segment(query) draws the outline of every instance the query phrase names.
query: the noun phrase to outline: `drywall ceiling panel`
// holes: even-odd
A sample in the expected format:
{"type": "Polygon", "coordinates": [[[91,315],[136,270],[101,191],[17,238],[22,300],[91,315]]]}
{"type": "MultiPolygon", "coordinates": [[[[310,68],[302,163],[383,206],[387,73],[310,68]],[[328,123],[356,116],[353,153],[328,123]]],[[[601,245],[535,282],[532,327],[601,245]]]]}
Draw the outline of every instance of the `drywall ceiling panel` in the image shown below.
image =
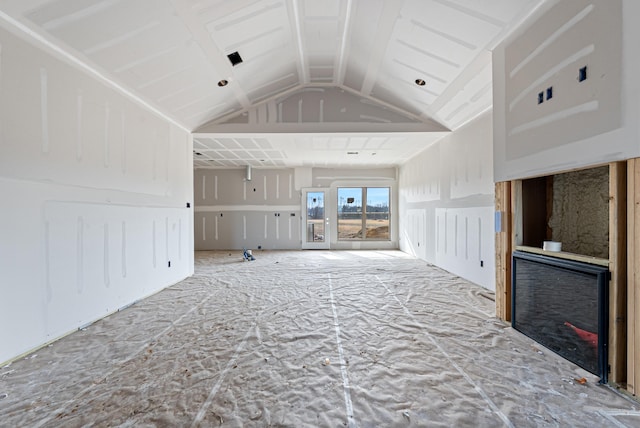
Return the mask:
{"type": "Polygon", "coordinates": [[[3,0],[0,4],[4,20],[25,33],[34,32],[187,129],[199,129],[203,123],[251,124],[254,132],[260,132],[259,123],[314,124],[307,132],[368,132],[370,136],[409,124],[413,131],[456,129],[487,103],[486,84],[470,83],[476,76],[468,71],[478,56],[498,43],[503,36],[544,0],[349,0],[27,0],[3,0]],[[343,102],[333,97],[289,100],[289,94],[310,84],[326,87],[329,92],[334,86],[378,106],[371,111],[371,104],[343,102]],[[233,67],[226,55],[238,50],[244,61],[233,67]],[[423,78],[427,84],[420,88],[414,84],[416,78],[423,78]]]}
{"type": "Polygon", "coordinates": [[[304,24],[305,36],[305,46],[306,50],[314,54],[318,53],[333,54],[336,52],[337,44],[339,37],[339,23],[337,19],[323,20],[306,19],[304,24]]]}
{"type": "Polygon", "coordinates": [[[340,4],[339,0],[328,0],[324,1],[310,0],[304,0],[304,11],[307,16],[322,17],[334,17],[339,14],[340,4]]]}

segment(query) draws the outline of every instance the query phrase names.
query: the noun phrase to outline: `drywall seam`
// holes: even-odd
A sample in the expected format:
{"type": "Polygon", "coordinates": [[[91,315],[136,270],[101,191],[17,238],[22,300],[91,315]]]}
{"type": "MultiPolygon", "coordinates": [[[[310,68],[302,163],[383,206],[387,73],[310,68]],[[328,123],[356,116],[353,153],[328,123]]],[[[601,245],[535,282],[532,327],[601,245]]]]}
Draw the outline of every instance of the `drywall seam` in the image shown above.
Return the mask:
{"type": "Polygon", "coordinates": [[[178,258],[181,262],[182,258],[182,220],[180,217],[178,220],[178,258]]]}
{"type": "Polygon", "coordinates": [[[165,216],[165,261],[170,261],[169,252],[169,218],[165,216]]]}
{"type": "Polygon", "coordinates": [[[48,107],[48,77],[46,68],[42,67],[40,70],[41,102],[41,127],[42,149],[43,153],[49,153],[50,148],[49,145],[48,107]]]}
{"type": "Polygon", "coordinates": [[[264,200],[267,200],[267,178],[266,174],[263,178],[263,194],[264,200]]]}
{"type": "Polygon", "coordinates": [[[562,26],[543,42],[510,72],[509,78],[512,78],[524,67],[548,47],[552,45],[556,41],[563,35],[585,18],[593,11],[595,5],[590,5],[588,6],[562,26]]]}
{"type": "Polygon", "coordinates": [[[599,109],[599,103],[596,99],[570,108],[559,111],[513,128],[511,130],[508,134],[510,137],[532,129],[539,128],[545,125],[562,120],[575,115],[596,111],[599,109]]]}
{"type": "Polygon", "coordinates": [[[82,90],[78,89],[76,100],[77,115],[76,120],[77,120],[76,127],[76,157],[77,161],[82,161],[83,151],[82,131],[83,111],[83,97],[82,90]]]}
{"type": "MultiPolygon", "coordinates": [[[[127,278],[127,252],[126,254],[127,245],[126,221],[121,221],[121,246],[122,244],[121,253],[121,273],[123,278],[127,278]]],[[[179,245],[179,252],[181,249],[179,245]]],[[[181,229],[179,232],[181,233],[181,229]]]]}
{"type": "Polygon", "coordinates": [[[194,208],[194,212],[230,212],[247,211],[268,212],[272,212],[275,210],[283,211],[300,212],[300,205],[217,205],[215,206],[198,206],[194,208]]]}
{"type": "Polygon", "coordinates": [[[292,197],[293,185],[293,175],[291,174],[289,174],[289,199],[293,198],[292,197]]]}
{"type": "Polygon", "coordinates": [[[156,222],[157,221],[153,220],[152,225],[152,232],[153,236],[152,237],[152,243],[153,251],[152,255],[153,259],[153,267],[156,268],[157,266],[157,248],[156,227],[156,222]]]}
{"type": "Polygon", "coordinates": [[[104,241],[103,250],[103,257],[104,263],[103,261],[104,284],[107,289],[110,285],[110,259],[109,255],[110,251],[109,230],[109,224],[105,223],[103,227],[103,243],[104,241]]]}
{"type": "Polygon", "coordinates": [[[243,215],[243,239],[246,240],[247,238],[247,230],[246,215],[243,215]]]}
{"type": "Polygon", "coordinates": [[[104,146],[104,167],[107,168],[109,167],[110,148],[109,147],[109,131],[110,109],[109,104],[105,102],[104,130],[103,142],[104,146]]]}
{"type": "Polygon", "coordinates": [[[45,221],[44,226],[44,241],[45,263],[45,279],[46,299],[47,303],[51,302],[53,294],[51,284],[51,277],[50,254],[50,225],[49,221],[45,221]]]}
{"type": "Polygon", "coordinates": [[[78,293],[82,293],[83,289],[84,271],[84,235],[84,220],[82,216],[77,217],[77,232],[76,255],[77,260],[76,277],[76,284],[78,293]]]}
{"type": "Polygon", "coordinates": [[[126,153],[127,155],[126,132],[126,121],[125,112],[121,110],[121,118],[120,122],[121,130],[121,170],[123,174],[127,174],[127,158],[126,153]]]}

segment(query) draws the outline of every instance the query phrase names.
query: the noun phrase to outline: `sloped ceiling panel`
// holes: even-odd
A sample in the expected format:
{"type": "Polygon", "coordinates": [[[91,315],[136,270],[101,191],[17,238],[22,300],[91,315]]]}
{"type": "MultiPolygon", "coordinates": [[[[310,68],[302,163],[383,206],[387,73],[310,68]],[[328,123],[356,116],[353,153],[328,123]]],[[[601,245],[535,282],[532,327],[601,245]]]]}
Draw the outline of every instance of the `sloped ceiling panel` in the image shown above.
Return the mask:
{"type": "MultiPolygon", "coordinates": [[[[386,2],[382,0],[357,2],[352,24],[348,61],[344,81],[344,85],[363,94],[384,101],[412,114],[425,118],[435,119],[452,130],[476,116],[481,109],[464,107],[471,104],[468,99],[440,99],[444,95],[448,95],[447,90],[467,68],[481,56],[487,60],[486,66],[491,66],[490,57],[483,54],[500,40],[540,2],[527,0],[499,0],[488,2],[457,0],[407,0],[403,2],[386,2]],[[451,110],[460,109],[455,117],[438,112],[431,107],[433,103],[447,104],[451,110]],[[426,81],[426,86],[415,85],[416,78],[426,81]]],[[[482,82],[476,82],[482,89],[491,84],[491,74],[482,73],[482,82]]],[[[489,86],[485,93],[491,93],[489,86]]],[[[490,101],[484,110],[490,107],[490,101]]]]}

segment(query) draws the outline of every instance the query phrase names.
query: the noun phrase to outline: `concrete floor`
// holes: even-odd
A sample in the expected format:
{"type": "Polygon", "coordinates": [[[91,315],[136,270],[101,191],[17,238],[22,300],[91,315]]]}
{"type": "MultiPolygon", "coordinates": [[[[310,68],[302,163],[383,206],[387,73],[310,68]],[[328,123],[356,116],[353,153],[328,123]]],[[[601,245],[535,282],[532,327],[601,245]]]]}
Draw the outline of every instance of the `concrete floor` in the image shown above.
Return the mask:
{"type": "Polygon", "coordinates": [[[519,426],[640,426],[639,404],[597,383],[597,378],[547,350],[493,317],[492,293],[398,251],[380,252],[291,251],[287,252],[256,252],[256,262],[242,262],[239,252],[201,252],[196,254],[196,275],[141,302],[62,339],[0,369],[0,426],[309,426],[519,426]],[[585,377],[584,386],[575,380],[585,377]]]}

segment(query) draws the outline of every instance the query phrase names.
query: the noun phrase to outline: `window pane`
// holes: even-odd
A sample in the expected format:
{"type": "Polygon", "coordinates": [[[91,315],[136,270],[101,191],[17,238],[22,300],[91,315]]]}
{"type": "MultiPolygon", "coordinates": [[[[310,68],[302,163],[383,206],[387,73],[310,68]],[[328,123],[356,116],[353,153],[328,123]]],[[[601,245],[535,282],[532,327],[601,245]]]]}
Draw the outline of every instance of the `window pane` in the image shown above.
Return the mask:
{"type": "Polygon", "coordinates": [[[366,210],[366,239],[390,239],[389,226],[390,226],[389,199],[389,188],[366,188],[367,201],[366,210]]]}
{"type": "Polygon", "coordinates": [[[307,242],[325,242],[325,225],[324,202],[324,192],[307,192],[307,242]]]}
{"type": "Polygon", "coordinates": [[[362,188],[338,188],[338,239],[344,240],[353,239],[362,239],[362,188]]]}

